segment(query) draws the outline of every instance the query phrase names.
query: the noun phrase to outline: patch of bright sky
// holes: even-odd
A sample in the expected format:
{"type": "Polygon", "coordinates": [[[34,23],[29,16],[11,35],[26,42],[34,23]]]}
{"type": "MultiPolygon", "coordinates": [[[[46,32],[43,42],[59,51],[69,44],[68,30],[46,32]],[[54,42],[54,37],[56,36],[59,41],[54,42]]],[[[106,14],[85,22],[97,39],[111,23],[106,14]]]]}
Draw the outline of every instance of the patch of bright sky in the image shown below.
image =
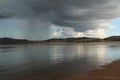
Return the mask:
{"type": "Polygon", "coordinates": [[[24,34],[24,28],[22,27],[24,27],[22,23],[21,25],[21,21],[14,19],[4,19],[0,20],[0,37],[6,37],[19,38],[24,38],[23,32],[24,34]]]}
{"type": "Polygon", "coordinates": [[[111,20],[111,25],[115,27],[114,28],[106,30],[107,36],[109,36],[120,35],[120,18],[116,18],[116,19],[111,20]]]}

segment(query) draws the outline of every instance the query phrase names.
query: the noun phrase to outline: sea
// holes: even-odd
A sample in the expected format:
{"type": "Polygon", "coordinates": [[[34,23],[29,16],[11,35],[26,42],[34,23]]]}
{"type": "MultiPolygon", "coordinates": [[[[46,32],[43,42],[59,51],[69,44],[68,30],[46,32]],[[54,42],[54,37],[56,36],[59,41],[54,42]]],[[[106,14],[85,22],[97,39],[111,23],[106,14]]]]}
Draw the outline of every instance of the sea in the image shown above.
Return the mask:
{"type": "Polygon", "coordinates": [[[87,71],[94,69],[99,68],[103,65],[109,64],[110,63],[116,60],[119,60],[120,58],[120,42],[108,42],[106,43],[90,43],[72,44],[65,44],[59,45],[61,44],[49,45],[0,45],[0,80],[61,80],[66,77],[68,77],[74,75],[85,75],[89,72],[87,71]]]}

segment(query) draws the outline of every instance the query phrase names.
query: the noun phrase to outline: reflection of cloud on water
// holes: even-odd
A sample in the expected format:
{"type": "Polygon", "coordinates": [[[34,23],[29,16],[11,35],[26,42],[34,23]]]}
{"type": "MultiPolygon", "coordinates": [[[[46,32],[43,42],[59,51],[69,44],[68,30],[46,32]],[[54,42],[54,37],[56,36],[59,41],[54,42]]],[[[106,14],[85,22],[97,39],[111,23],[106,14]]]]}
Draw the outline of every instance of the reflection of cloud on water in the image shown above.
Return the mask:
{"type": "Polygon", "coordinates": [[[89,57],[89,61],[93,62],[94,64],[101,65],[106,63],[108,61],[105,61],[108,56],[106,56],[107,52],[106,54],[107,46],[108,45],[86,45],[87,47],[86,48],[87,56],[89,57]]]}
{"type": "Polygon", "coordinates": [[[64,59],[64,63],[66,61],[70,61],[75,59],[79,59],[84,57],[84,46],[82,45],[55,45],[51,47],[50,50],[50,56],[49,56],[51,61],[54,63],[59,63],[63,61],[64,59]]]}
{"type": "Polygon", "coordinates": [[[51,62],[55,63],[59,63],[63,62],[68,61],[68,62],[72,60],[83,60],[83,59],[89,62],[97,63],[101,64],[105,62],[106,56],[106,50],[107,46],[105,45],[89,45],[80,44],[76,45],[55,45],[50,48],[50,58],[51,62]]]}
{"type": "Polygon", "coordinates": [[[50,56],[49,54],[50,60],[51,62],[56,63],[60,62],[63,58],[64,57],[62,51],[63,50],[62,46],[59,46],[55,45],[51,47],[50,50],[50,56]]]}
{"type": "Polygon", "coordinates": [[[95,49],[97,53],[97,55],[96,56],[98,61],[100,64],[104,64],[105,60],[106,55],[105,57],[106,54],[106,50],[107,46],[105,45],[97,45],[99,46],[95,49]]]}
{"type": "Polygon", "coordinates": [[[76,45],[76,50],[75,51],[77,52],[77,56],[80,58],[83,58],[84,56],[84,46],[82,45],[76,45]]]}

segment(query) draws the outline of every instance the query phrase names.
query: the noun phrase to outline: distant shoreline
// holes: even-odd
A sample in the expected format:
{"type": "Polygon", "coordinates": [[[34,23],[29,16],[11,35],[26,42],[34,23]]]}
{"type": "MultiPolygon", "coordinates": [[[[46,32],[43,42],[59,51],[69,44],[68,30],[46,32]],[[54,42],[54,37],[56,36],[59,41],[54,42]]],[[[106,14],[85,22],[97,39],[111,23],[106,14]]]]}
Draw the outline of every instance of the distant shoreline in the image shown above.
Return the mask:
{"type": "Polygon", "coordinates": [[[74,38],[63,38],[65,39],[58,38],[50,39],[42,41],[32,41],[24,39],[16,39],[10,38],[4,37],[6,38],[0,38],[0,45],[34,45],[32,44],[39,45],[54,45],[58,44],[56,45],[69,44],[82,44],[80,43],[84,44],[88,43],[86,44],[97,43],[103,43],[116,42],[120,42],[120,36],[110,36],[112,37],[104,38],[105,39],[95,38],[84,37],[74,38]]]}
{"type": "Polygon", "coordinates": [[[22,43],[18,44],[0,44],[0,46],[3,45],[14,45],[12,46],[17,45],[19,46],[20,45],[76,45],[85,44],[83,45],[90,44],[92,45],[97,44],[105,44],[114,43],[112,44],[116,43],[120,43],[120,41],[110,41],[106,42],[86,42],[74,43],[30,43],[20,44],[22,43]]]}

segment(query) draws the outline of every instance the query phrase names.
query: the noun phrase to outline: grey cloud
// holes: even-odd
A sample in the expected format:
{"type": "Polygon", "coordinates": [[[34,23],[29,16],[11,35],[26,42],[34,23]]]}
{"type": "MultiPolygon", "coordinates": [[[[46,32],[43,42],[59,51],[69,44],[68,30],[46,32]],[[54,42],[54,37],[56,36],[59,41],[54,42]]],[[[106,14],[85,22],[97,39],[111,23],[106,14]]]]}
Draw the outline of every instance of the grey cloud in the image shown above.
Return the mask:
{"type": "Polygon", "coordinates": [[[1,19],[10,18],[5,15],[0,15],[0,19],[1,19]]]}
{"type": "Polygon", "coordinates": [[[11,17],[11,14],[10,13],[8,14],[5,12],[0,8],[0,19],[9,18],[11,17]]]}
{"type": "MultiPolygon", "coordinates": [[[[99,26],[94,23],[97,21],[105,20],[109,20],[111,19],[119,16],[120,9],[119,11],[120,6],[119,5],[120,1],[118,0],[0,0],[0,8],[1,8],[7,12],[7,14],[13,13],[11,14],[13,15],[8,15],[14,17],[27,18],[31,17],[34,18],[39,17],[41,21],[43,18],[46,23],[51,23],[60,26],[66,27],[70,27],[76,30],[76,31],[80,31],[84,32],[84,31],[92,29],[95,29],[99,26]],[[44,14],[46,14],[47,18],[43,17],[40,16],[44,14]]],[[[2,19],[8,17],[1,14],[1,16],[0,16],[2,19]]],[[[98,23],[99,25],[99,22],[98,23]]]]}

